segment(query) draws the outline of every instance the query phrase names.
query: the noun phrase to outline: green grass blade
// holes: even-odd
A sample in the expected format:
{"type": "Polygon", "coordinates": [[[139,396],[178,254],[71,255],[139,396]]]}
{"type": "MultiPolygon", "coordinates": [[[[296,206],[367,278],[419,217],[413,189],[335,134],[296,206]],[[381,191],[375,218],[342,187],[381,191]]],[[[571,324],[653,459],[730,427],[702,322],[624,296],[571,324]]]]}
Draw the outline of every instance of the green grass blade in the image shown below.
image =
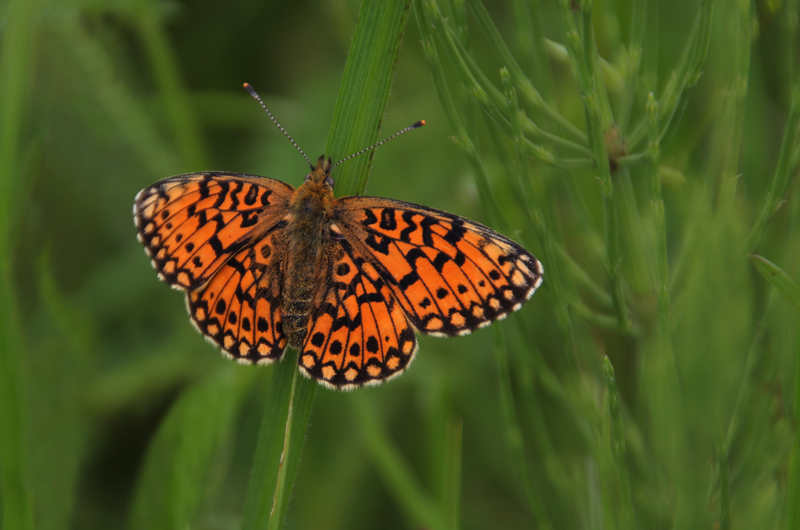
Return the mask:
{"type": "Polygon", "coordinates": [[[654,3],[647,0],[634,0],[632,8],[631,34],[627,52],[627,63],[624,89],[616,122],[623,137],[627,132],[636,94],[636,89],[639,82],[639,72],[644,52],[644,37],[646,30],[646,22],[647,10],[656,8],[654,3]]]}
{"type": "MultiPolygon", "coordinates": [[[[695,86],[701,75],[708,51],[711,29],[713,6],[713,0],[703,0],[700,5],[699,13],[682,58],[669,81],[660,96],[659,120],[662,130],[661,138],[668,137],[677,125],[676,116],[681,117],[679,110],[685,108],[686,99],[690,90],[695,86]]],[[[635,149],[646,136],[648,127],[645,117],[626,139],[630,150],[635,149]]],[[[654,8],[653,13],[658,12],[654,8]]]]}
{"type": "MultiPolygon", "coordinates": [[[[440,28],[441,20],[441,14],[436,3],[424,0],[418,0],[415,5],[418,23],[422,39],[423,51],[432,75],[434,86],[445,114],[451,126],[456,131],[455,141],[464,152],[475,171],[477,184],[481,193],[482,203],[487,214],[498,221],[503,226],[507,226],[504,216],[491,188],[488,184],[488,178],[484,167],[478,155],[477,149],[459,113],[451,91],[445,79],[444,69],[434,41],[433,34],[440,28]]],[[[450,29],[448,42],[454,45],[455,37],[450,29]]]]}
{"type": "Polygon", "coordinates": [[[431,500],[430,495],[417,480],[412,471],[386,435],[376,418],[369,401],[359,396],[351,400],[356,410],[363,439],[372,459],[383,479],[400,505],[404,507],[411,518],[421,527],[426,527],[436,530],[444,530],[448,527],[446,520],[438,506],[431,500]]]}
{"type": "MultiPolygon", "coordinates": [[[[800,494],[800,437],[795,433],[792,441],[789,458],[788,481],[786,492],[788,498],[786,530],[800,528],[800,503],[794,501],[800,494]]],[[[800,421],[800,362],[796,361],[800,358],[799,352],[795,351],[794,388],[793,410],[792,412],[795,425],[800,421]]],[[[796,321],[800,323],[800,318],[796,321]]]]}
{"type": "Polygon", "coordinates": [[[777,288],[779,292],[787,298],[795,307],[800,308],[800,287],[792,280],[788,274],[775,264],[763,257],[755,255],[750,256],[756,268],[765,278],[777,288]]]}
{"type": "MultiPolygon", "coordinates": [[[[409,0],[390,0],[384,1],[364,0],[359,13],[359,21],[350,49],[334,113],[325,155],[332,157],[335,162],[375,143],[386,106],[396,63],[411,5],[409,0]]],[[[336,172],[337,192],[339,196],[365,193],[373,151],[344,163],[336,172]]]]}
{"type": "Polygon", "coordinates": [[[130,526],[134,530],[167,530],[193,527],[209,489],[208,484],[219,453],[232,434],[237,412],[256,372],[231,366],[226,366],[210,378],[186,390],[173,407],[161,425],[148,450],[134,496],[130,526]]]}
{"type": "Polygon", "coordinates": [[[742,130],[745,117],[745,106],[748,90],[748,81],[752,43],[753,21],[752,5],[749,0],[740,0],[736,5],[737,16],[738,22],[736,26],[736,40],[733,60],[735,68],[731,82],[732,104],[730,126],[725,133],[726,140],[722,147],[723,153],[720,160],[719,207],[722,213],[732,215],[739,177],[738,172],[741,155],[741,144],[742,130]]]}
{"type": "MultiPolygon", "coordinates": [[[[388,98],[395,65],[408,15],[409,2],[405,0],[380,1],[365,0],[362,4],[338,98],[325,154],[339,160],[375,142],[388,98]]],[[[288,355],[275,369],[275,374],[260,432],[253,469],[245,503],[243,530],[282,527],[318,383],[299,376],[294,355],[288,355]]],[[[372,152],[344,163],[335,173],[337,196],[363,193],[366,187],[372,152]]]]}
{"type": "Polygon", "coordinates": [[[730,489],[731,485],[730,482],[729,461],[727,448],[724,443],[720,443],[717,448],[718,466],[719,470],[720,508],[719,530],[729,530],[731,526],[730,505],[730,489]]]}
{"type": "Polygon", "coordinates": [[[800,79],[794,86],[790,109],[785,128],[778,162],[770,189],[766,198],[766,203],[759,216],[756,220],[743,248],[746,252],[750,252],[758,243],[767,225],[782,204],[795,165],[792,160],[795,155],[799,153],[798,146],[798,138],[800,138],[800,79]]]}
{"type": "Polygon", "coordinates": [[[536,109],[546,116],[555,124],[571,136],[573,140],[585,145],[587,140],[585,133],[568,121],[543,99],[539,92],[525,75],[504,42],[481,0],[469,0],[470,8],[484,33],[487,37],[494,51],[500,58],[506,68],[508,68],[514,81],[523,95],[527,98],[536,109]]]}
{"type": "Polygon", "coordinates": [[[25,200],[14,193],[22,188],[17,183],[22,165],[19,155],[26,103],[33,66],[34,25],[38,2],[26,0],[17,0],[6,3],[7,19],[4,25],[0,61],[0,434],[0,483],[2,498],[3,528],[25,530],[34,528],[33,501],[29,484],[30,474],[26,439],[28,424],[28,405],[25,392],[26,387],[23,346],[14,281],[12,276],[14,221],[12,214],[15,204],[25,200]]]}
{"type": "Polygon", "coordinates": [[[620,242],[618,208],[609,162],[609,154],[606,143],[612,124],[611,112],[604,84],[599,76],[597,66],[597,49],[591,22],[591,11],[588,6],[582,6],[583,12],[577,17],[580,23],[576,22],[569,0],[561,0],[559,3],[566,34],[566,38],[580,89],[583,94],[586,112],[589,141],[601,186],[603,202],[606,254],[606,266],[611,294],[620,331],[627,332],[630,328],[627,305],[623,291],[620,264],[620,242]]]}
{"type": "Polygon", "coordinates": [[[151,66],[159,91],[163,109],[184,164],[189,167],[210,167],[201,140],[200,134],[187,92],[183,89],[179,74],[180,70],[171,48],[163,25],[159,18],[159,13],[152,8],[142,10],[142,15],[137,18],[137,27],[151,66]]]}
{"type": "MultiPolygon", "coordinates": [[[[166,175],[180,172],[183,166],[175,152],[164,140],[156,120],[152,118],[146,103],[136,98],[135,92],[120,80],[112,54],[104,46],[103,42],[94,35],[77,19],[69,19],[58,27],[58,35],[62,41],[70,45],[65,47],[71,59],[77,66],[75,75],[81,77],[88,90],[92,91],[97,103],[96,116],[106,114],[108,118],[118,129],[108,132],[116,137],[121,137],[141,162],[146,171],[153,175],[166,175]]],[[[142,184],[151,180],[151,176],[143,175],[142,184]]]]}
{"type": "Polygon", "coordinates": [[[446,437],[443,471],[444,482],[443,495],[443,512],[446,519],[446,527],[451,530],[457,530],[459,526],[459,513],[461,490],[462,457],[463,435],[463,423],[461,419],[455,416],[448,419],[446,437]]]}
{"type": "MultiPolygon", "coordinates": [[[[284,441],[283,467],[280,471],[275,494],[275,506],[270,518],[269,529],[282,529],[289,503],[289,499],[299,463],[301,450],[308,426],[315,395],[318,388],[318,383],[302,376],[299,370],[295,367],[294,373],[295,385],[290,401],[291,410],[287,422],[286,437],[284,441]]],[[[289,357],[293,361],[293,356],[289,357]]]]}
{"type": "Polygon", "coordinates": [[[86,410],[87,396],[85,383],[91,376],[93,367],[87,355],[92,347],[93,323],[63,295],[53,275],[55,265],[48,250],[40,256],[38,282],[44,310],[37,323],[51,322],[54,326],[36,325],[41,331],[25,348],[38,353],[26,362],[29,371],[30,421],[31,487],[35,500],[35,517],[37,529],[60,530],[67,527],[77,509],[76,503],[80,481],[80,469],[87,451],[89,415],[86,410]]]}
{"type": "Polygon", "coordinates": [[[621,519],[619,528],[626,529],[635,529],[635,516],[631,488],[627,449],[621,411],[620,400],[614,368],[608,357],[604,357],[604,365],[608,394],[608,402],[611,424],[610,432],[612,457],[616,468],[617,479],[619,483],[619,497],[621,504],[621,519]]]}
{"type": "Polygon", "coordinates": [[[281,509],[275,506],[278,491],[281,487],[278,482],[285,479],[285,473],[280,474],[286,449],[291,449],[289,443],[302,443],[302,437],[297,441],[290,439],[292,431],[292,407],[297,381],[300,377],[291,352],[287,352],[284,359],[274,367],[266,400],[252,469],[244,507],[242,530],[251,530],[272,528],[272,515],[281,509]]]}
{"type": "Polygon", "coordinates": [[[514,470],[517,475],[535,520],[540,528],[552,528],[553,526],[548,513],[537,494],[530,472],[522,433],[517,416],[517,411],[512,386],[510,365],[501,326],[495,326],[495,358],[497,363],[501,396],[508,448],[514,470]]]}

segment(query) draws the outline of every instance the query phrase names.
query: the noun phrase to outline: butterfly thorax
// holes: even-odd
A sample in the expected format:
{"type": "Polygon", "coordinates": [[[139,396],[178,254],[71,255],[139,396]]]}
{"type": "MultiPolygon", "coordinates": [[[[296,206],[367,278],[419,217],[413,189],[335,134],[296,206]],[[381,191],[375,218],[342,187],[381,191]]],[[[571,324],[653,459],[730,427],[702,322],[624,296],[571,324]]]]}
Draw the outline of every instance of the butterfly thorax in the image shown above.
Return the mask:
{"type": "Polygon", "coordinates": [[[297,189],[290,203],[290,219],[287,227],[288,241],[282,307],[282,325],[289,344],[297,349],[301,346],[305,337],[311,303],[314,296],[314,289],[321,274],[323,244],[328,236],[331,225],[334,199],[333,192],[333,182],[330,176],[330,160],[322,156],[319,160],[316,168],[306,176],[305,182],[297,189]]]}

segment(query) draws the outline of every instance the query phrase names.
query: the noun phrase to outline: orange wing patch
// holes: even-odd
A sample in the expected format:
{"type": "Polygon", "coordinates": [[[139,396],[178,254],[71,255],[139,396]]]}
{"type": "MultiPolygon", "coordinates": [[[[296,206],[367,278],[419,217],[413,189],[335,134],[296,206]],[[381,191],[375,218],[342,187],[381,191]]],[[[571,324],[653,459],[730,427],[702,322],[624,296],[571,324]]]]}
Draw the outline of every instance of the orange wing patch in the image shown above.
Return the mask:
{"type": "Polygon", "coordinates": [[[137,195],[134,206],[134,214],[139,239],[143,244],[162,280],[180,289],[195,290],[204,284],[234,255],[285,216],[293,187],[280,181],[246,175],[208,172],[171,177],[143,190],[137,195]]]}
{"type": "Polygon", "coordinates": [[[227,262],[202,289],[187,294],[187,304],[192,321],[203,335],[217,345],[229,356],[239,362],[265,364],[281,358],[287,341],[281,330],[281,288],[283,281],[283,266],[286,249],[286,235],[282,224],[278,227],[250,248],[242,250],[227,262]]]}
{"type": "Polygon", "coordinates": [[[344,198],[337,202],[343,212],[341,229],[348,240],[369,259],[390,288],[408,317],[417,329],[428,334],[444,336],[466,334],[519,309],[541,284],[543,272],[541,263],[515,242],[484,226],[462,217],[404,202],[371,197],[344,198]]]}
{"type": "Polygon", "coordinates": [[[347,240],[338,240],[331,245],[326,287],[318,297],[317,310],[309,320],[308,329],[298,362],[303,372],[331,388],[349,389],[364,385],[377,384],[401,373],[411,361],[417,349],[416,337],[400,305],[375,268],[355,251],[347,240]]]}

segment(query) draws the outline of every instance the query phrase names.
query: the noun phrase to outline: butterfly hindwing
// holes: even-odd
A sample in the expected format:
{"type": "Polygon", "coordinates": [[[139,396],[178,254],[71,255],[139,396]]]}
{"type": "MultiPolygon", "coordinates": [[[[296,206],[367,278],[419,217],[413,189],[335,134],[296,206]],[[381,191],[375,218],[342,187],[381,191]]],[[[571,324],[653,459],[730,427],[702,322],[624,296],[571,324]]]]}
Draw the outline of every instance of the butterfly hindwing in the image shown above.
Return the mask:
{"type": "Polygon", "coordinates": [[[417,348],[414,331],[392,292],[373,265],[363,257],[344,239],[330,240],[324,250],[323,273],[325,281],[315,300],[315,306],[309,319],[308,329],[298,362],[303,372],[332,388],[345,389],[382,382],[402,372],[412,360],[417,348]]]}
{"type": "Polygon", "coordinates": [[[283,283],[283,267],[287,244],[284,223],[280,223],[253,245],[240,251],[223,265],[221,269],[201,289],[187,293],[187,304],[191,319],[201,333],[217,345],[229,356],[240,362],[265,364],[281,358],[286,342],[281,326],[281,287],[283,283]]]}
{"type": "Polygon", "coordinates": [[[449,336],[466,334],[516,310],[529,298],[542,282],[543,269],[541,263],[518,244],[489,228],[459,216],[405,202],[373,197],[347,197],[337,201],[341,233],[368,259],[391,290],[411,322],[420,331],[433,335],[449,336]]]}
{"type": "Polygon", "coordinates": [[[249,175],[214,172],[206,172],[171,177],[142,190],[137,196],[134,205],[134,215],[139,239],[144,245],[160,278],[176,288],[187,290],[196,290],[210,279],[233,255],[250,244],[286,215],[293,188],[278,180],[249,175]]]}

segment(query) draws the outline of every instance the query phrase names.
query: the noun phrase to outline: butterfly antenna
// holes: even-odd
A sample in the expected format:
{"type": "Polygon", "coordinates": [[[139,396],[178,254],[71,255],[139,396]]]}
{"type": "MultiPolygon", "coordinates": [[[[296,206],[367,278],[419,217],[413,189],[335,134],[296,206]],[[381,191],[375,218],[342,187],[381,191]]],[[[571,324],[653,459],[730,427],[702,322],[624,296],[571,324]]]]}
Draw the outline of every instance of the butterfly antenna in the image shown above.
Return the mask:
{"type": "Polygon", "coordinates": [[[332,169],[336,167],[344,162],[376,148],[380,146],[402,134],[410,130],[416,129],[421,127],[426,124],[425,120],[420,120],[412,125],[405,128],[399,131],[393,135],[371,146],[349,156],[348,156],[334,164],[331,168],[332,169]]]}
{"type": "Polygon", "coordinates": [[[265,111],[266,111],[270,118],[280,130],[299,151],[313,170],[314,166],[306,155],[298,145],[273,116],[262,100],[249,83],[244,83],[244,88],[248,91],[251,96],[257,100],[265,111]]]}

